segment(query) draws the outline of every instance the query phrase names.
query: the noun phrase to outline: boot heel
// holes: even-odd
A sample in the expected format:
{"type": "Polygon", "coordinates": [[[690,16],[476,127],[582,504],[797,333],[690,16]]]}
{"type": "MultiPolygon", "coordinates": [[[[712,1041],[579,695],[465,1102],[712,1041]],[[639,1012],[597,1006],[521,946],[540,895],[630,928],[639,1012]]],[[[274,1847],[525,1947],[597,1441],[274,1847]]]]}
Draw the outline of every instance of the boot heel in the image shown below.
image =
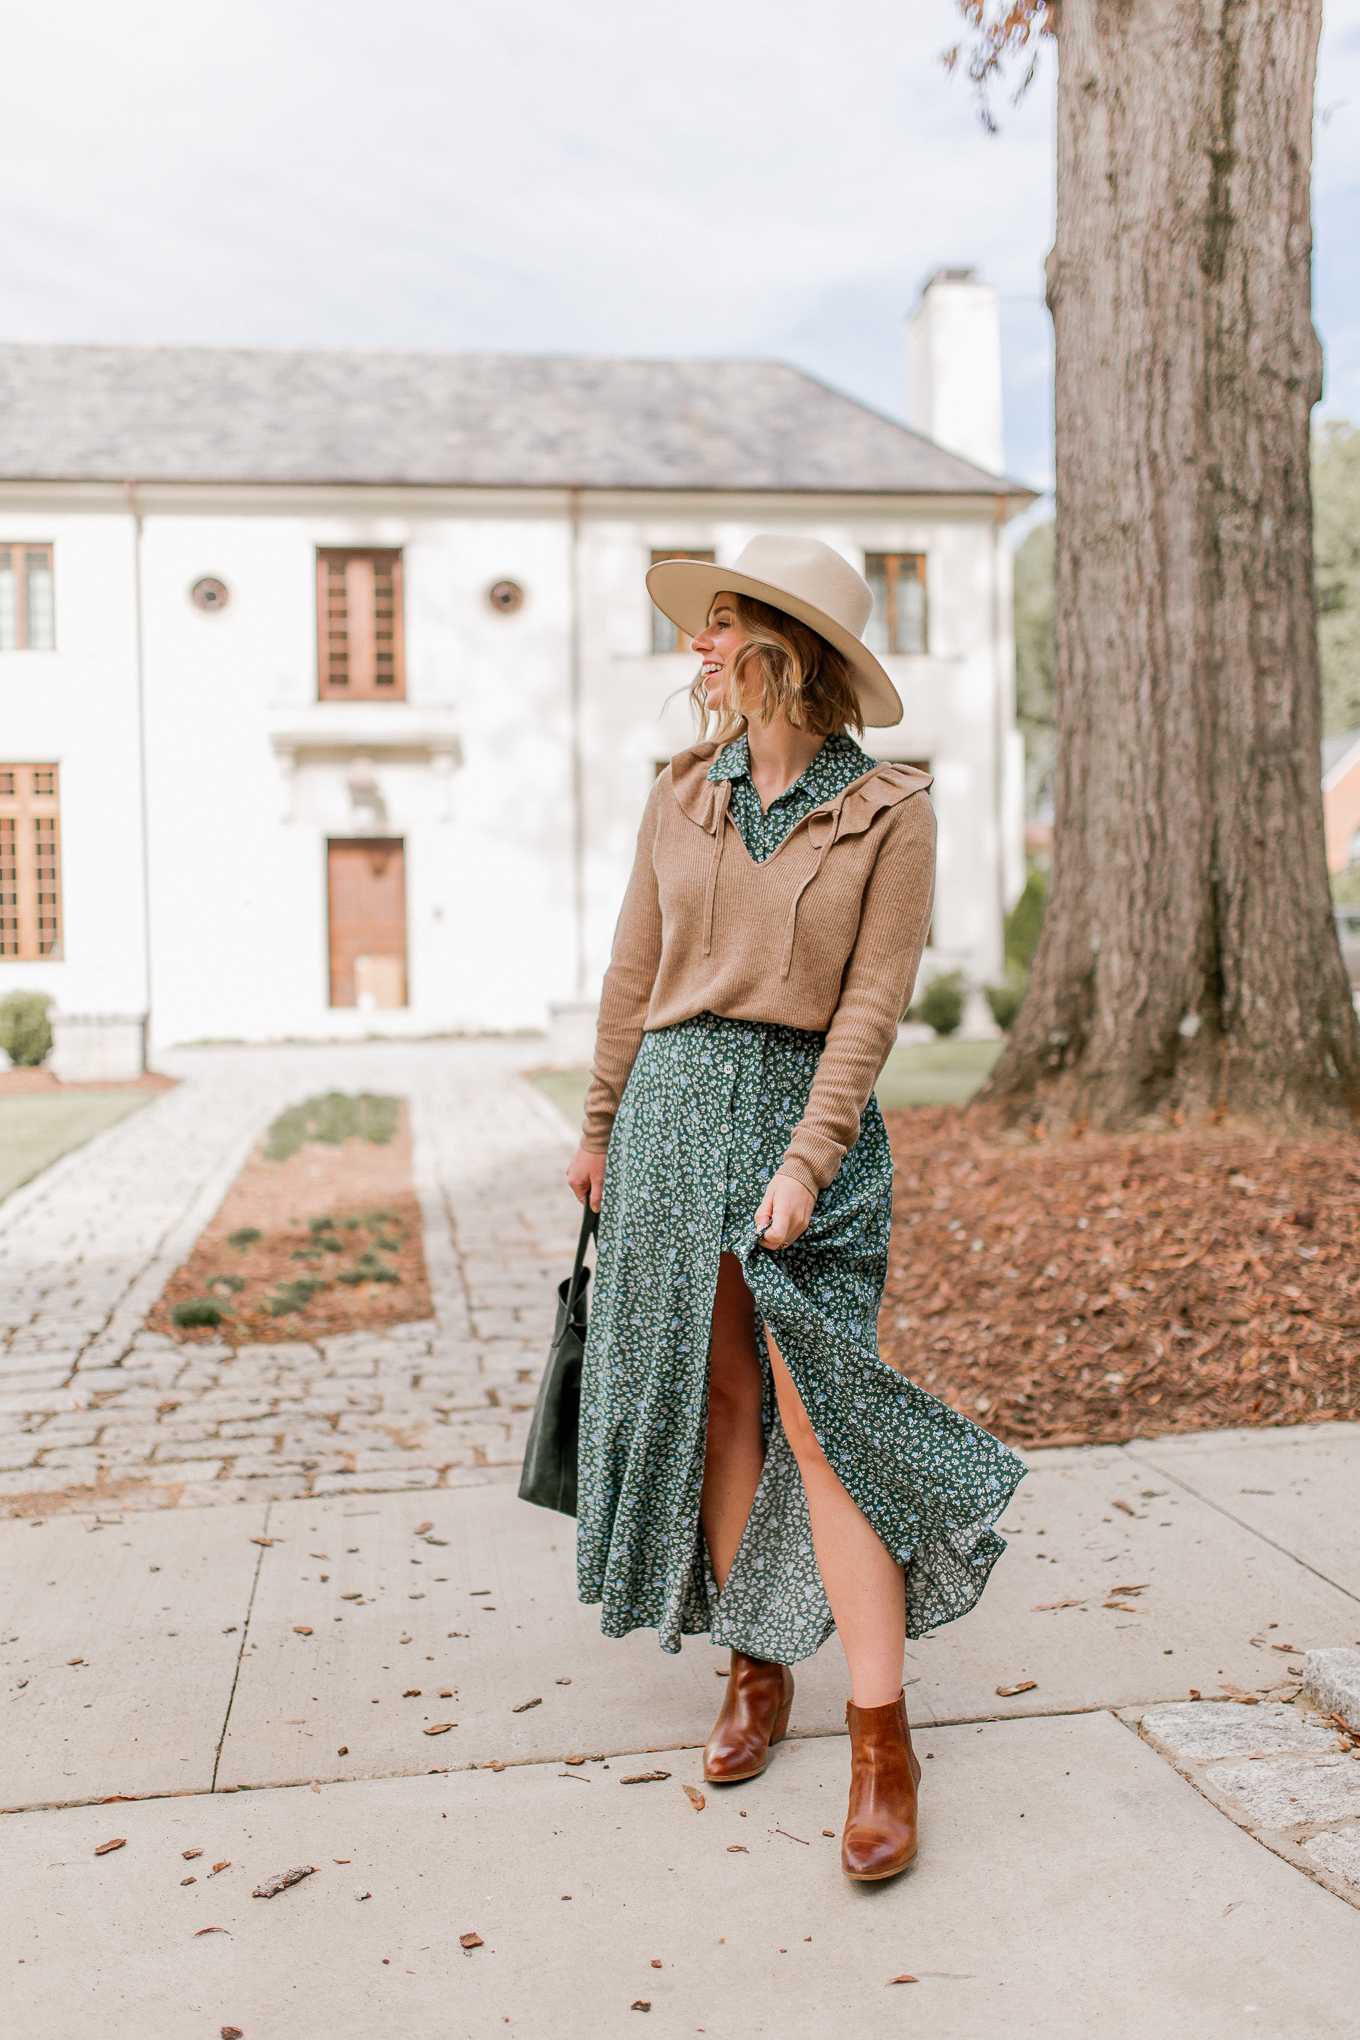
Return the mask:
{"type": "Polygon", "coordinates": [[[777,1716],[769,1738],[771,1747],[785,1739],[791,1715],[792,1703],[792,1695],[777,1716]]]}

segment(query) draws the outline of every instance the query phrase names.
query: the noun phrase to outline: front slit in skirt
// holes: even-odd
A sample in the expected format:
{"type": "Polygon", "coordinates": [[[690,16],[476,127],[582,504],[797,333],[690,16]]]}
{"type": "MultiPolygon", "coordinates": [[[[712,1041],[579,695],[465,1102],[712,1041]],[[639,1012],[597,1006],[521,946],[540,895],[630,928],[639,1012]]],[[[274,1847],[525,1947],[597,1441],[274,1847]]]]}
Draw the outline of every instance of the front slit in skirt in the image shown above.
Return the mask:
{"type": "Polygon", "coordinates": [[[762,1659],[791,1664],[814,1655],[835,1627],[815,1560],[803,1482],[780,1422],[763,1330],[769,1326],[832,1469],[904,1571],[907,1632],[913,1638],[963,1614],[976,1602],[1005,1543],[993,1529],[1026,1469],[1009,1448],[881,1361],[876,1340],[891,1222],[892,1160],[882,1116],[872,1097],[835,1181],[820,1194],[807,1233],[776,1253],[756,1244],[754,1216],[805,1107],[824,1036],[705,1014],[644,1037],[612,1131],[599,1231],[598,1265],[583,1375],[579,1467],[578,1588],[581,1601],[602,1604],[602,1631],[613,1638],[651,1626],[665,1651],[679,1651],[683,1634],[701,1634],[762,1659]],[[752,1511],[723,1591],[718,1590],[700,1527],[711,1325],[720,1253],[736,1254],[755,1302],[764,1389],[766,1459],[752,1511]]]}

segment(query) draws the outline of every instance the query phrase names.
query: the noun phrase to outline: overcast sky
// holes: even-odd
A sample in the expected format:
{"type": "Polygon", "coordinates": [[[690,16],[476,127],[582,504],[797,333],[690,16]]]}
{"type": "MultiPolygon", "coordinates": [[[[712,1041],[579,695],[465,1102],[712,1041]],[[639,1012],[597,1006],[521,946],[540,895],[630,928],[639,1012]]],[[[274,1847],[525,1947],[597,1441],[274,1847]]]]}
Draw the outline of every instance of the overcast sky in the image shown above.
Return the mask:
{"type": "MultiPolygon", "coordinates": [[[[99,0],[51,0],[7,11],[0,88],[0,338],[763,356],[787,359],[894,415],[907,414],[901,328],[924,278],[939,264],[974,263],[1002,295],[1008,467],[1040,485],[1050,475],[1050,337],[1040,291],[1052,219],[1052,62],[995,139],[981,131],[965,80],[945,75],[938,54],[958,33],[952,0],[697,0],[663,9],[625,0],[481,0],[99,0]]],[[[1316,154],[1317,318],[1328,352],[1327,413],[1360,417],[1360,0],[1330,0],[1324,33],[1316,154]]]]}

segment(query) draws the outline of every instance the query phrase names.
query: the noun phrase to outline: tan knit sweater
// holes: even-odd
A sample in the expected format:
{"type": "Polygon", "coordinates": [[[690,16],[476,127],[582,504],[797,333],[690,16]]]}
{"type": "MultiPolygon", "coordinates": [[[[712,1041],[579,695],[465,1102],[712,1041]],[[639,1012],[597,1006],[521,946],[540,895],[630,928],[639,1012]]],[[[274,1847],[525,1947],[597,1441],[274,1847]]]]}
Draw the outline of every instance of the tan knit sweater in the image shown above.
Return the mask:
{"type": "Polygon", "coordinates": [[[603,1152],[643,1035],[707,1011],[728,1018],[780,1024],[828,1035],[806,1107],[779,1168],[815,1193],[834,1181],[910,998],[932,910],[935,830],[926,774],[904,765],[878,764],[831,801],[803,816],[769,860],[755,864],[728,812],[730,782],[706,778],[718,745],[704,742],[678,755],[658,778],[649,798],[601,998],[593,1078],[586,1100],[583,1145],[603,1152]]]}

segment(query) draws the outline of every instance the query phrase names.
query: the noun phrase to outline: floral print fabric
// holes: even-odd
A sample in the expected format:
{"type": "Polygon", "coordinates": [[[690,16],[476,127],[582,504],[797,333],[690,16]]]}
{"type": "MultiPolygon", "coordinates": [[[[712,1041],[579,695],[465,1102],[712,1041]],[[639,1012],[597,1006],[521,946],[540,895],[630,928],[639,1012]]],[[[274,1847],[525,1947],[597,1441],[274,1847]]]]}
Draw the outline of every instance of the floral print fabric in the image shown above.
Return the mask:
{"type": "Polygon", "coordinates": [[[762,863],[777,850],[795,824],[814,809],[835,799],[843,790],[874,767],[875,761],[843,731],[828,738],[815,759],[795,783],[763,809],[750,775],[749,744],[745,735],[722,748],[706,776],[712,782],[731,780],[730,814],[754,863],[762,863]]]}
{"type": "Polygon", "coordinates": [[[798,1242],[776,1254],[756,1245],[754,1216],[807,1098],[823,1037],[704,1015],[644,1037],[611,1138],[601,1217],[598,1266],[583,1379],[579,1470],[578,1585],[582,1601],[602,1603],[602,1630],[611,1637],[652,1626],[668,1652],[693,1632],[768,1660],[792,1664],[815,1653],[834,1627],[813,1549],[802,1480],[780,1422],[761,1331],[766,1459],[753,1509],[724,1589],[718,1592],[699,1527],[711,1317],[720,1252],[735,1252],[834,1471],[904,1570],[908,1635],[916,1636],[969,1610],[1005,1545],[993,1528],[1025,1470],[1010,1450],[880,1360],[875,1326],[886,1272],[891,1203],[891,1155],[877,1101],[869,1100],[858,1139],[798,1242]]]}

